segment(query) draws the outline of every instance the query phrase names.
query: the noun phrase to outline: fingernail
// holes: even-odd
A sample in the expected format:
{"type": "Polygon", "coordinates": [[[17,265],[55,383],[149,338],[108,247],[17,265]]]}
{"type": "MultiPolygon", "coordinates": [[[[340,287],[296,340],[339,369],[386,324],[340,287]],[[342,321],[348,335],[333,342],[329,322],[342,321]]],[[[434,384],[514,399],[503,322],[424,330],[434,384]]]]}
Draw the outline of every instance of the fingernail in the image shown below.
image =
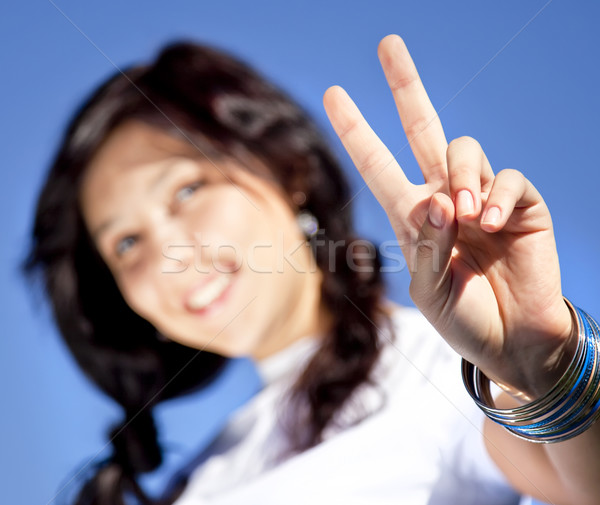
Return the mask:
{"type": "Polygon", "coordinates": [[[498,222],[500,218],[501,212],[500,214],[500,209],[495,206],[488,209],[483,217],[482,222],[482,224],[496,225],[498,222]]]}
{"type": "Polygon", "coordinates": [[[474,211],[474,203],[473,198],[469,190],[462,190],[457,193],[456,201],[457,203],[457,215],[460,216],[471,215],[474,211]]]}
{"type": "Polygon", "coordinates": [[[439,229],[443,228],[445,224],[445,218],[442,206],[438,203],[432,198],[430,205],[429,212],[428,217],[429,215],[429,220],[432,226],[439,229]]]}

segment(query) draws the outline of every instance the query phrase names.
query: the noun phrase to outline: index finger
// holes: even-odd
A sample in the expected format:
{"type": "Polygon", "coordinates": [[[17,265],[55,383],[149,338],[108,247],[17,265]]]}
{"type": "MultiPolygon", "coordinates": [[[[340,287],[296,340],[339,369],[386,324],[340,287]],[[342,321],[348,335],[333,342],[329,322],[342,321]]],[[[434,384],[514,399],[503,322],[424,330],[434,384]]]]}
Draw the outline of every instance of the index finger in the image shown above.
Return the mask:
{"type": "Polygon", "coordinates": [[[345,90],[339,86],[332,86],[325,91],[323,102],[326,112],[333,127],[345,148],[368,186],[386,212],[397,205],[399,201],[405,201],[403,197],[409,188],[413,186],[407,178],[392,154],[371,128],[345,90]]]}

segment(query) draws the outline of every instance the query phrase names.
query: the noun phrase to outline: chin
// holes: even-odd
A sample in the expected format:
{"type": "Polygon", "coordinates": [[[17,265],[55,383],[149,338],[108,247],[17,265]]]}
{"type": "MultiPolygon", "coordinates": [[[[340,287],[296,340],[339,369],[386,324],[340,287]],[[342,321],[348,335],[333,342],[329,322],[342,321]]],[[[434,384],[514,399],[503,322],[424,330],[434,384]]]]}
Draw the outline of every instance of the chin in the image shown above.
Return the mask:
{"type": "Polygon", "coordinates": [[[177,334],[162,332],[168,339],[188,347],[220,355],[226,358],[233,358],[250,357],[256,354],[260,345],[260,338],[254,338],[246,332],[240,330],[235,334],[220,333],[216,330],[215,334],[209,334],[203,335],[200,339],[198,334],[194,334],[192,329],[187,329],[184,336],[181,331],[177,334]]]}
{"type": "MultiPolygon", "coordinates": [[[[222,342],[221,345],[216,345],[206,344],[205,345],[199,344],[199,348],[209,351],[227,358],[239,358],[250,357],[256,353],[256,346],[252,345],[249,345],[245,342],[222,342]]],[[[218,340],[221,337],[219,336],[214,340],[218,340]]],[[[193,346],[198,348],[196,344],[193,346]]],[[[211,343],[215,344],[215,342],[211,343]]]]}

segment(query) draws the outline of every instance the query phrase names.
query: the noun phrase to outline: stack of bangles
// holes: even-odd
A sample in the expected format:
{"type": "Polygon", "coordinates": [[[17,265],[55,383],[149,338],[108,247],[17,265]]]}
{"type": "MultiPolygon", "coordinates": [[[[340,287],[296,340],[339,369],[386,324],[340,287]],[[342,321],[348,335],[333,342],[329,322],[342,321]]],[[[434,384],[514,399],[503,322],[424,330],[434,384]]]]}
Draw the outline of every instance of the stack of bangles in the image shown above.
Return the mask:
{"type": "Polygon", "coordinates": [[[492,420],[499,424],[518,437],[537,443],[552,443],[566,440],[578,435],[590,427],[600,416],[600,325],[584,311],[574,306],[565,299],[577,322],[578,334],[578,341],[575,354],[566,371],[556,385],[542,397],[528,404],[509,409],[499,409],[494,406],[494,402],[490,389],[490,381],[477,367],[463,359],[462,364],[463,381],[467,390],[480,409],[492,420]]]}

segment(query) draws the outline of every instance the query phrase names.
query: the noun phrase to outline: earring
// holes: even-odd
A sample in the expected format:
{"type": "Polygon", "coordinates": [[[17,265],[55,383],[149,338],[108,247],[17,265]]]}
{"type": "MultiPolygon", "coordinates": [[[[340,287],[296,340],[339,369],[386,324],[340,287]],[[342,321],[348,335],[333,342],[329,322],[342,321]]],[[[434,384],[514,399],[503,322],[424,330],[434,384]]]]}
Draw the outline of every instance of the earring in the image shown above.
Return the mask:
{"type": "Polygon", "coordinates": [[[317,218],[309,211],[303,210],[296,216],[296,220],[300,229],[301,229],[305,236],[309,239],[314,236],[317,232],[319,228],[319,224],[317,218]]]}

